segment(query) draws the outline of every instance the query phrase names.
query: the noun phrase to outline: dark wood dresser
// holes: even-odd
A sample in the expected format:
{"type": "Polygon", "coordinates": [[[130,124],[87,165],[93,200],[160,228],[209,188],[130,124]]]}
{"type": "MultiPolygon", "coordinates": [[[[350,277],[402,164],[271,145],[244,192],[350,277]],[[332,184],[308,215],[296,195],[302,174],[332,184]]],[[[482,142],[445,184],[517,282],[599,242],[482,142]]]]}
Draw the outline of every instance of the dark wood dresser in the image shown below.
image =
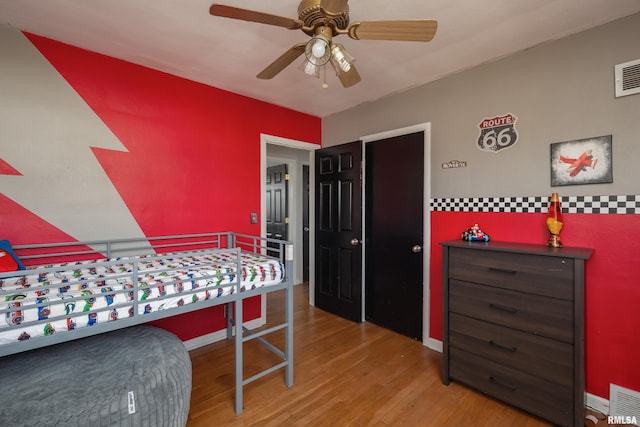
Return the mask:
{"type": "Polygon", "coordinates": [[[452,379],[560,426],[582,426],[584,421],[584,293],[585,261],[592,255],[592,249],[568,247],[557,249],[539,245],[499,242],[469,242],[458,240],[441,243],[443,251],[443,383],[447,386],[452,379]]]}

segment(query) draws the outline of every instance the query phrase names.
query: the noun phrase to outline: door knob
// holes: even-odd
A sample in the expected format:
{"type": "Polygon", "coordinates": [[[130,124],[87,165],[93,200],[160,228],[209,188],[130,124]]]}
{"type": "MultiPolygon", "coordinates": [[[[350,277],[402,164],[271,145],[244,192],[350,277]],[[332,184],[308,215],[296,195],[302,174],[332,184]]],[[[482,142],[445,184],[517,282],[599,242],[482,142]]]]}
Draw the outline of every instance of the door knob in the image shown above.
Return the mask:
{"type": "Polygon", "coordinates": [[[303,230],[305,232],[309,232],[310,228],[309,230],[309,227],[304,227],[303,230]]]}
{"type": "Polygon", "coordinates": [[[356,238],[352,238],[350,242],[352,246],[356,246],[360,243],[359,239],[356,238]]]}
{"type": "Polygon", "coordinates": [[[411,250],[412,250],[413,253],[420,253],[422,251],[422,247],[419,245],[414,245],[411,250]]]}

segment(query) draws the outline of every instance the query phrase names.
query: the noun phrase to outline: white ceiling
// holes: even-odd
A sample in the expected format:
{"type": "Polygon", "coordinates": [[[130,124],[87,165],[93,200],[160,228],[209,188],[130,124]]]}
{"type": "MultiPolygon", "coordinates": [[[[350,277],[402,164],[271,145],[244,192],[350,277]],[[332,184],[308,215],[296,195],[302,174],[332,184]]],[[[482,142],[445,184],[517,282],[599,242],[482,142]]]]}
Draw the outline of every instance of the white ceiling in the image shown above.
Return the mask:
{"type": "MultiPolygon", "coordinates": [[[[436,19],[440,25],[434,40],[428,43],[413,42],[354,40],[343,34],[338,40],[355,59],[362,81],[351,88],[344,89],[329,67],[326,76],[330,88],[322,89],[320,81],[297,70],[301,57],[271,80],[260,80],[254,76],[293,45],[309,39],[302,31],[211,16],[208,12],[211,0],[0,0],[0,22],[26,31],[278,105],[322,117],[411,88],[536,45],[572,34],[640,11],[640,0],[349,0],[351,22],[396,19],[436,19]]],[[[298,0],[228,0],[220,3],[297,19],[298,0]]]]}

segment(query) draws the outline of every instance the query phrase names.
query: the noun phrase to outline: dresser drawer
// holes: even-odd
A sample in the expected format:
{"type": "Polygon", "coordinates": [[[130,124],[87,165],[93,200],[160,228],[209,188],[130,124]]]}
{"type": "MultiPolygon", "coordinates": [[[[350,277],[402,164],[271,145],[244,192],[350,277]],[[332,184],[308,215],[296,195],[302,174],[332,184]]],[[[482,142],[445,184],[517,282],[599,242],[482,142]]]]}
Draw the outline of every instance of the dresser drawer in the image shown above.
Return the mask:
{"type": "Polygon", "coordinates": [[[451,278],[525,292],[569,300],[574,300],[574,260],[570,258],[504,252],[451,247],[449,251],[449,277],[451,278]]]}
{"type": "Polygon", "coordinates": [[[564,300],[535,295],[455,280],[449,280],[449,311],[477,319],[508,326],[525,332],[558,340],[571,344],[574,338],[573,307],[571,302],[564,300]]]}
{"type": "Polygon", "coordinates": [[[493,360],[498,363],[563,386],[572,388],[574,383],[573,373],[574,347],[569,344],[530,334],[457,314],[451,312],[449,322],[449,346],[464,350],[481,357],[493,360]]]}
{"type": "Polygon", "coordinates": [[[449,353],[450,361],[450,374],[453,379],[470,386],[496,398],[563,426],[573,426],[573,389],[558,385],[545,380],[502,365],[456,348],[451,348],[449,353]]]}

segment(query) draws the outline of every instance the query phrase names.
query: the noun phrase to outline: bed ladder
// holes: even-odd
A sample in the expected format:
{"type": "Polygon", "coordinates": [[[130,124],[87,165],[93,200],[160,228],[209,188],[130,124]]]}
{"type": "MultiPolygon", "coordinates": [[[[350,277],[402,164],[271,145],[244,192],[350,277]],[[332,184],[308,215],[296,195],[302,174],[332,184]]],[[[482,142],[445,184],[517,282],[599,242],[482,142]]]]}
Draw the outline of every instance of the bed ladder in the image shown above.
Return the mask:
{"type": "Polygon", "coordinates": [[[243,410],[243,386],[261,378],[277,370],[285,368],[285,383],[288,388],[293,387],[293,287],[291,283],[292,277],[291,272],[293,262],[287,259],[285,270],[289,276],[285,289],[285,317],[284,322],[269,328],[255,332],[245,327],[242,321],[236,322],[236,319],[242,319],[243,313],[242,303],[243,299],[235,302],[230,302],[226,304],[227,324],[227,339],[232,340],[235,331],[235,413],[240,414],[243,410]],[[244,380],[243,367],[243,344],[252,340],[256,340],[284,361],[263,370],[244,380]],[[285,328],[285,350],[283,351],[266,340],[265,336],[285,328]],[[241,327],[240,334],[237,326],[238,322],[241,327]]]}

